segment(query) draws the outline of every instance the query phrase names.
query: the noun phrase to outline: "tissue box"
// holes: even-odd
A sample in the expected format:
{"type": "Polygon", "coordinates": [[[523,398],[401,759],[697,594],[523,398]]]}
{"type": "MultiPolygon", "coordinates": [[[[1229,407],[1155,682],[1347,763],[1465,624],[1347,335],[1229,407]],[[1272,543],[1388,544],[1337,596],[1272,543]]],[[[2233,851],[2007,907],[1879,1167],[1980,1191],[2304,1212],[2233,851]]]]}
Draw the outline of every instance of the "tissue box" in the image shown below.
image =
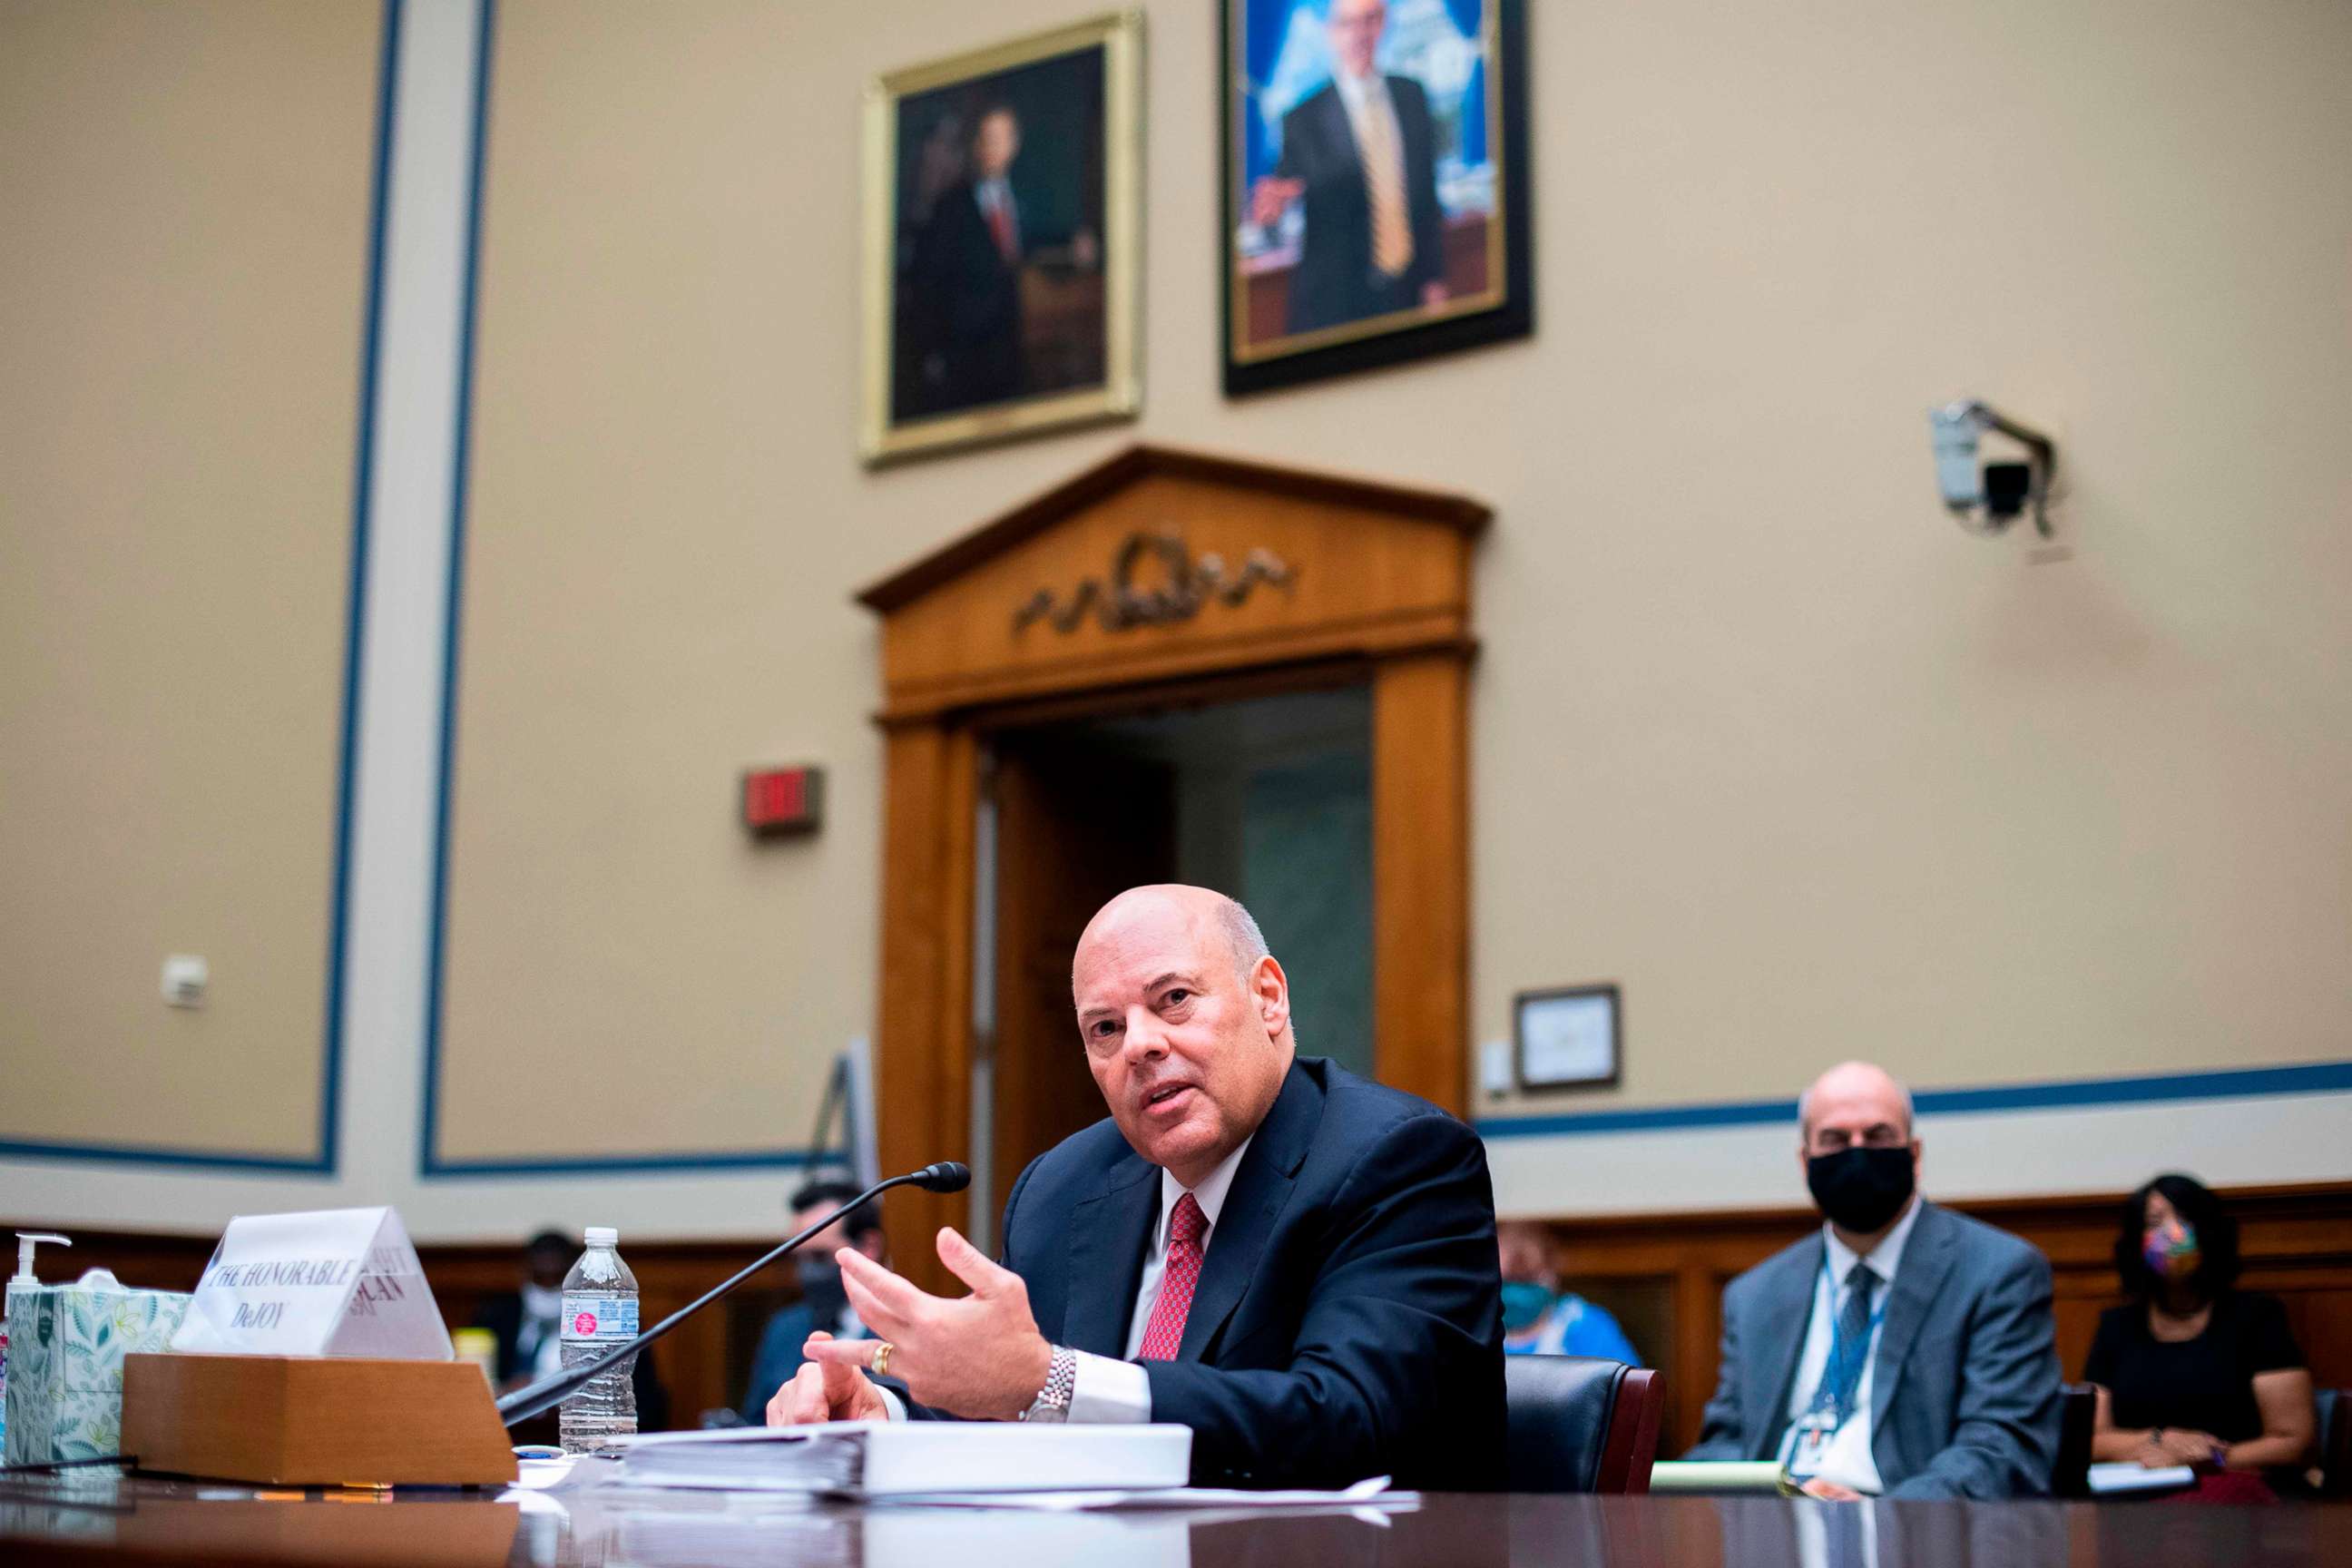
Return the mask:
{"type": "Polygon", "coordinates": [[[19,1464],[108,1456],[121,1452],[123,1358],[130,1352],[165,1351],[187,1310],[190,1297],[183,1293],[124,1289],[105,1270],[94,1270],[75,1284],[16,1288],[9,1301],[5,1464],[19,1464]]]}

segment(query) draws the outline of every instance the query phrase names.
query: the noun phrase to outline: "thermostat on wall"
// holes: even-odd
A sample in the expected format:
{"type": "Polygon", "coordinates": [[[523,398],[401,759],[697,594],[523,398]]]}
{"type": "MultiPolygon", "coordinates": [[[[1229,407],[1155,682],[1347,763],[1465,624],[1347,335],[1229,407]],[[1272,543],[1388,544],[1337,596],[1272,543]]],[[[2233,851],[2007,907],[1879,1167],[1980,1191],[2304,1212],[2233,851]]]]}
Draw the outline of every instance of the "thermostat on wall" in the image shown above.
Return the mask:
{"type": "Polygon", "coordinates": [[[756,837],[812,834],[821,824],[823,770],[815,765],[749,770],[742,778],[741,806],[744,826],[756,837]]]}

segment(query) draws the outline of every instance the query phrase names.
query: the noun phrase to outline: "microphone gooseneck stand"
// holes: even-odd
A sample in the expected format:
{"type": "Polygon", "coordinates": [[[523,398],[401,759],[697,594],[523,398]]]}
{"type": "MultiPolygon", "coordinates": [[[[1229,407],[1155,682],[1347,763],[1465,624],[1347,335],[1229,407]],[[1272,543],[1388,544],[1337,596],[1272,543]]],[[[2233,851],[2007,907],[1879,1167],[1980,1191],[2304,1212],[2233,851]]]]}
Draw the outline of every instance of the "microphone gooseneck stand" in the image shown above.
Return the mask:
{"type": "Polygon", "coordinates": [[[554,1407],[596,1377],[640,1351],[712,1302],[728,1294],[761,1270],[785,1257],[845,1215],[892,1188],[911,1184],[940,1194],[961,1191],[970,1184],[970,1170],[961,1163],[940,1161],[919,1171],[879,1182],[819,1221],[798,1233],[732,1277],[630,1341],[499,1400],[497,1412],[509,1428],[554,1407]]]}

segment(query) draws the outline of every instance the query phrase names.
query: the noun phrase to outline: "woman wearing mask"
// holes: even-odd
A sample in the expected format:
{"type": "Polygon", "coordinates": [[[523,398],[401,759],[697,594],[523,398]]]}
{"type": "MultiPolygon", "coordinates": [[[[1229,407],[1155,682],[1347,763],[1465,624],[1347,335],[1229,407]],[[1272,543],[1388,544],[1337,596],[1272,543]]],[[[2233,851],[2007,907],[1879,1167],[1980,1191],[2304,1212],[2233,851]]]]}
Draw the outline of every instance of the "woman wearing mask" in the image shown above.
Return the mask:
{"type": "Polygon", "coordinates": [[[1504,1221],[1496,1226],[1500,1255],[1502,1311],[1506,1352],[1607,1357],[1638,1367],[1643,1363],[1614,1318],[1606,1310],[1561,1288],[1553,1261],[1551,1237],[1544,1226],[1528,1221],[1504,1221]]]}
{"type": "Polygon", "coordinates": [[[2315,1425],[2312,1380],[2277,1299],[2233,1289],[2238,1269],[2237,1228],[2213,1193],[2189,1176],[2166,1173],[2150,1182],[2126,1200],[2114,1253],[2129,1303],[2103,1313],[2084,1373],[2097,1394],[2094,1457],[2104,1461],[2136,1461],[2147,1468],[2188,1465],[2207,1475],[2200,1490],[2221,1500],[2260,1500],[2274,1495],[2261,1478],[2264,1470],[2289,1476],[2309,1450],[2315,1425]]]}

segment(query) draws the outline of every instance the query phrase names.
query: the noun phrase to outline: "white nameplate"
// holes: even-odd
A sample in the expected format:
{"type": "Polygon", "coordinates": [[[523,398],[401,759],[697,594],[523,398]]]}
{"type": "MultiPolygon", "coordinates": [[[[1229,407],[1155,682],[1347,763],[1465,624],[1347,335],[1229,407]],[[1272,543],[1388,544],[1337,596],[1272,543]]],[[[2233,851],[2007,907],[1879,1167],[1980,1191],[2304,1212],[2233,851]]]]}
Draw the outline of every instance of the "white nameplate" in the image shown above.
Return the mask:
{"type": "Polygon", "coordinates": [[[171,1348],[176,1352],[428,1360],[452,1359],[452,1343],[396,1211],[373,1208],[236,1217],[231,1222],[201,1280],[171,1348]]]}

